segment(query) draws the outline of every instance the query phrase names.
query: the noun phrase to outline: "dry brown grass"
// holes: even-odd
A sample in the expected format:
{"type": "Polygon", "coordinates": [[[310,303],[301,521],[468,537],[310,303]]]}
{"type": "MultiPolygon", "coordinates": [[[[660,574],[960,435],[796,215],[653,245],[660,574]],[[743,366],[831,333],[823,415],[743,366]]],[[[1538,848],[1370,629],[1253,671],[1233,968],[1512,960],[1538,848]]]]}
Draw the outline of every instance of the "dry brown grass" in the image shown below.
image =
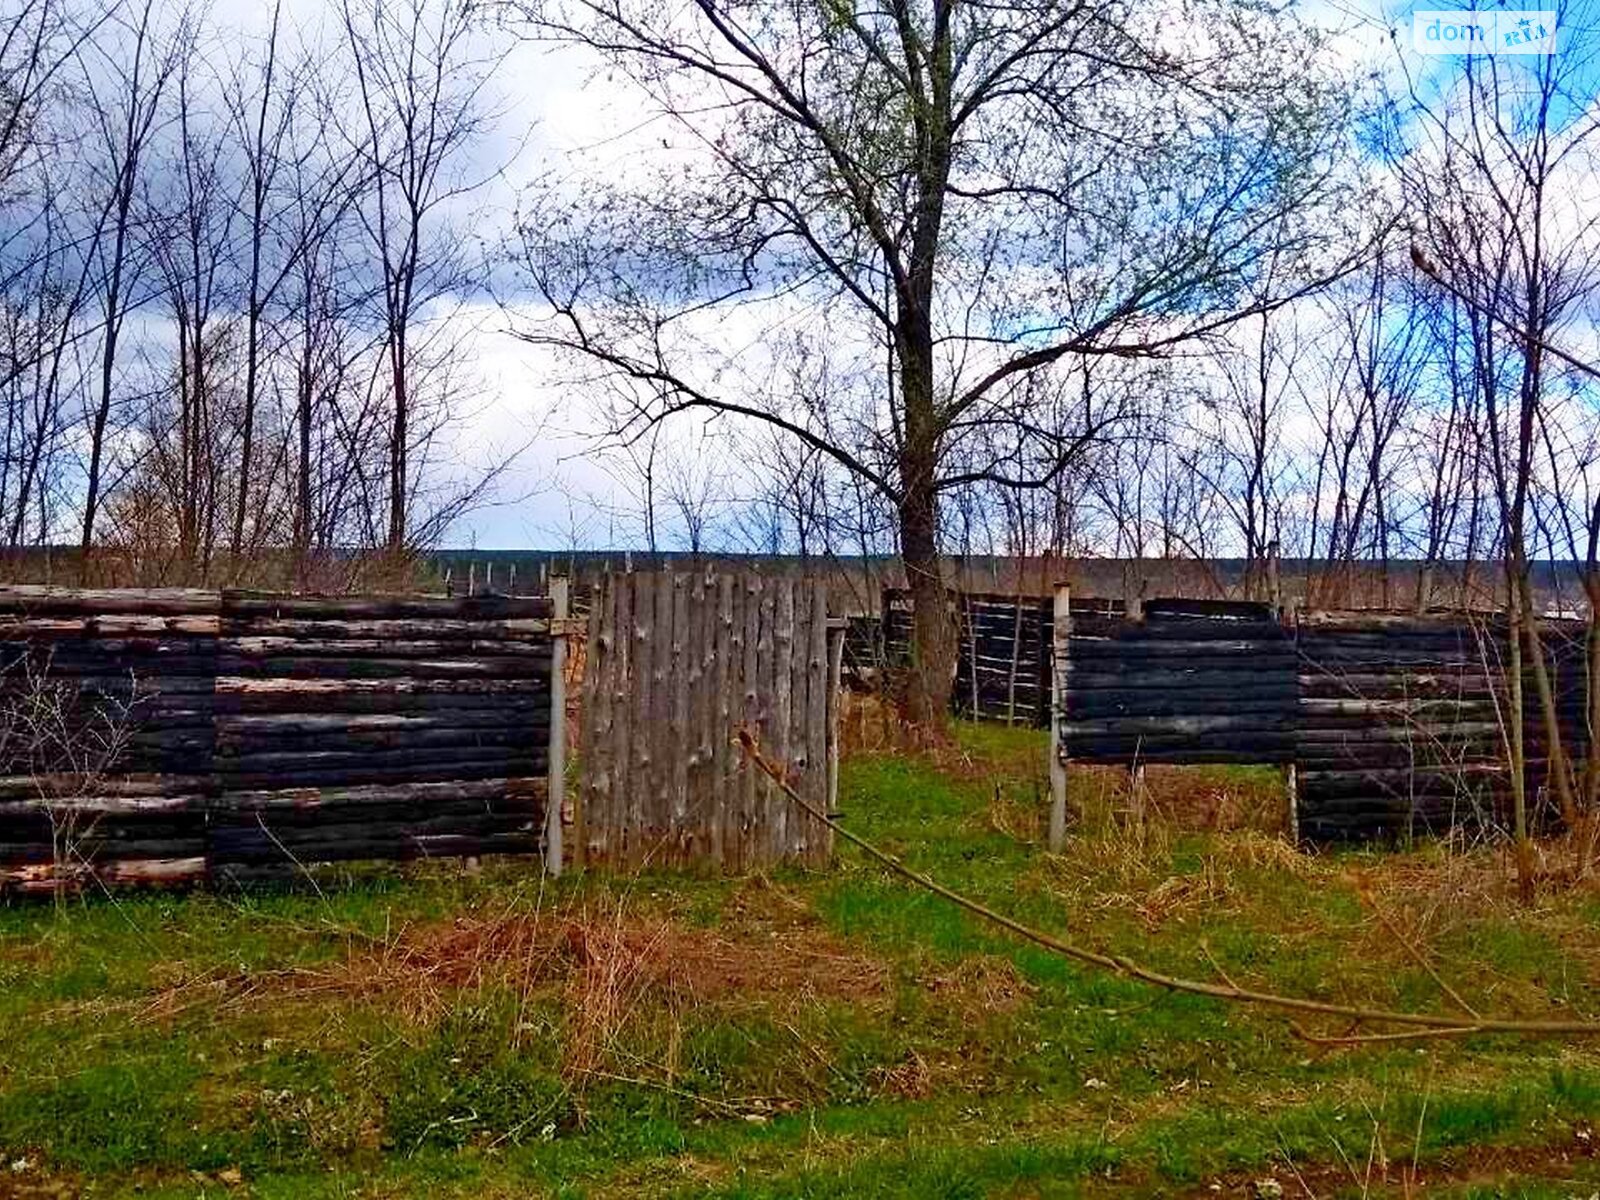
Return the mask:
{"type": "Polygon", "coordinates": [[[339,998],[382,1001],[387,1011],[413,1024],[430,1024],[451,1007],[461,992],[504,988],[525,999],[544,987],[560,987],[578,1018],[580,1033],[613,1029],[631,1004],[647,997],[668,1005],[712,1003],[736,998],[800,1003],[820,997],[862,1000],[881,994],[886,986],[885,967],[807,921],[740,931],[690,927],[668,916],[649,916],[620,899],[541,911],[518,909],[488,917],[460,916],[451,921],[403,928],[379,939],[343,932],[347,952],[325,964],[263,971],[188,971],[182,963],[169,964],[141,1011],[151,1019],[165,1019],[202,1002],[237,1007],[271,996],[274,1000],[339,998]]]}
{"type": "Polygon", "coordinates": [[[919,977],[918,982],[931,993],[938,995],[945,1006],[961,1014],[964,1023],[974,1027],[988,1015],[1015,1011],[1028,1001],[1037,990],[1022,974],[1010,959],[988,954],[975,954],[945,965],[937,972],[929,971],[919,977]]]}

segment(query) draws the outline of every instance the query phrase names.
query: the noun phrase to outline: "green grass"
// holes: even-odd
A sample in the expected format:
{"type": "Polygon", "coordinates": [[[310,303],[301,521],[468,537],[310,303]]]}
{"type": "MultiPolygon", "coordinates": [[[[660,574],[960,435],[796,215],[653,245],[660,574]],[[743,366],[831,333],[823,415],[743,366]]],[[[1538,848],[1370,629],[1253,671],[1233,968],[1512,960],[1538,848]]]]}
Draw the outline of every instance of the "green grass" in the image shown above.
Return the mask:
{"type": "MultiPolygon", "coordinates": [[[[317,893],[139,895],[0,907],[0,1193],[171,1196],[1073,1196],[1249,1194],[1270,1175],[1291,1195],[1404,1195],[1406,1172],[1453,1196],[1587,1195],[1600,1103],[1600,1047],[1484,1038],[1331,1052],[1300,1041],[1282,1016],[1148,989],[1014,941],[844,849],[832,870],[743,880],[590,877],[543,883],[528,864],[499,863],[472,879],[447,866],[342,874],[317,893]]],[[[1124,827],[1113,773],[1074,773],[1075,830],[1066,855],[1042,853],[1042,749],[1036,734],[970,727],[941,759],[876,754],[847,761],[840,800],[849,826],[946,882],[1038,926],[1176,973],[1349,1002],[1439,1009],[1449,1002],[1418,952],[1473,1005],[1502,1012],[1567,1014],[1599,1011],[1594,895],[1565,891],[1518,910],[1494,857],[1455,858],[1427,845],[1404,855],[1297,856],[1257,828],[1276,794],[1271,772],[1216,770],[1152,778],[1157,816],[1141,831],[1124,827]]]]}

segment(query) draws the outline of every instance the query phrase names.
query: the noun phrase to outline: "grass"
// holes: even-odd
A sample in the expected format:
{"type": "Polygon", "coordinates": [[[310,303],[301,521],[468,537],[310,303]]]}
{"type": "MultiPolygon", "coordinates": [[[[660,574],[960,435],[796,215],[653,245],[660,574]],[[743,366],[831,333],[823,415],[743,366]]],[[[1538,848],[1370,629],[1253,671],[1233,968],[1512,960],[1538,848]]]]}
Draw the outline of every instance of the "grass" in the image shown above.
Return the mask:
{"type": "MultiPolygon", "coordinates": [[[[1018,944],[844,850],[833,870],[725,880],[659,876],[541,880],[527,864],[499,863],[470,878],[447,866],[349,875],[315,893],[140,895],[0,907],[0,1196],[866,1196],[1351,1195],[1566,1196],[1600,1189],[1591,1122],[1600,1122],[1600,1046],[1497,1039],[1327,1051],[1298,1040],[1282,1016],[1153,991],[1018,944]]],[[[1493,851],[1402,850],[1300,856],[1270,833],[1278,782],[1269,771],[1152,772],[1150,819],[1130,826],[1115,773],[1075,771],[1073,844],[1061,857],[1041,852],[1043,751],[1036,734],[971,727],[941,756],[863,753],[847,761],[840,802],[850,825],[923,870],[1017,917],[1170,971],[1347,1002],[1438,1009],[1451,1004],[1435,973],[1474,1007],[1539,1016],[1600,1011],[1600,896],[1566,889],[1518,909],[1493,851]]]]}

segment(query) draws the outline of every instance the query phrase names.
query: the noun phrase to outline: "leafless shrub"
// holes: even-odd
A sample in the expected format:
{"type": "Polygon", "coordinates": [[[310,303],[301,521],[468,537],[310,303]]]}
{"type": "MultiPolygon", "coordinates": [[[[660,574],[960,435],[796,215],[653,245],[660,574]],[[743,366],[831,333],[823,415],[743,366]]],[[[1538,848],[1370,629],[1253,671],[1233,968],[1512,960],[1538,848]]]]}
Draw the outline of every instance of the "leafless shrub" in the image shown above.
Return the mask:
{"type": "Polygon", "coordinates": [[[84,846],[109,811],[104,794],[106,781],[130,746],[138,709],[148,697],[130,673],[127,696],[100,693],[88,698],[76,684],[50,675],[50,658],[24,654],[0,672],[0,760],[16,791],[48,821],[51,841],[51,875],[59,899],[68,885],[91,870],[90,857],[84,846]]]}

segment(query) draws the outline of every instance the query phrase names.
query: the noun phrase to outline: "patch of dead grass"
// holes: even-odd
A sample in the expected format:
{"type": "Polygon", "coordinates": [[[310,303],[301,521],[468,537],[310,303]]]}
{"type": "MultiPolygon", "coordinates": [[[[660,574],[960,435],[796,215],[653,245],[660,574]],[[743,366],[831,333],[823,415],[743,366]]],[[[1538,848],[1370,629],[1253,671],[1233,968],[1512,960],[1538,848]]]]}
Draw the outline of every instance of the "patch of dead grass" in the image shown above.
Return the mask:
{"type": "Polygon", "coordinates": [[[559,989],[575,1011],[606,1026],[614,1023],[606,996],[637,1003],[649,998],[675,1005],[713,1003],[737,999],[799,1003],[822,998],[866,1001],[884,994],[887,976],[883,963],[858,952],[808,920],[725,931],[689,926],[670,917],[645,915],[621,902],[545,910],[520,910],[406,927],[380,938],[349,935],[346,953],[324,964],[258,971],[233,969],[194,972],[179,961],[165,965],[150,995],[137,1003],[140,1017],[164,1021],[200,1004],[236,1009],[268,1001],[381,1001],[387,1011],[412,1024],[429,1025],[441,1017],[463,992],[505,989],[525,999],[543,988],[559,989]]]}
{"type": "Polygon", "coordinates": [[[974,1027],[988,1014],[1014,1012],[1028,1002],[1037,990],[1010,959],[990,954],[973,954],[951,963],[941,965],[941,970],[922,974],[918,981],[929,992],[936,994],[962,1014],[964,1024],[974,1027]]]}

